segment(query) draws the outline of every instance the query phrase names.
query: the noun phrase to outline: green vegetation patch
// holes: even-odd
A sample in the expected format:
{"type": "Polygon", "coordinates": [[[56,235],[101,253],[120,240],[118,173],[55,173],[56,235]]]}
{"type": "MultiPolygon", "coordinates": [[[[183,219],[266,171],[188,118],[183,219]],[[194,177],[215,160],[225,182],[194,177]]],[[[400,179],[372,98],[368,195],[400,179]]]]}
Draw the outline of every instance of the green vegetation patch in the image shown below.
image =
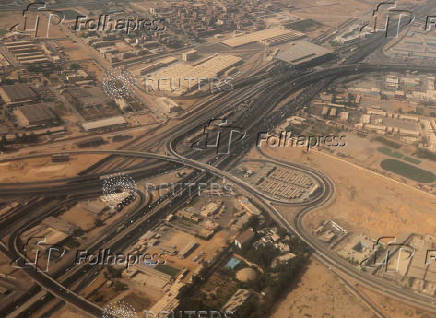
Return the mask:
{"type": "Polygon", "coordinates": [[[169,275],[173,277],[177,276],[177,275],[180,271],[180,270],[171,266],[164,264],[160,264],[155,267],[155,269],[161,272],[169,275]]]}
{"type": "Polygon", "coordinates": [[[381,153],[394,158],[398,159],[402,159],[409,162],[417,165],[421,163],[421,161],[415,158],[409,157],[407,157],[402,154],[387,147],[378,147],[377,150],[381,153]]]}
{"type": "Polygon", "coordinates": [[[416,165],[421,163],[421,161],[417,159],[409,157],[404,157],[403,159],[414,164],[416,164],[416,165]]]}
{"type": "Polygon", "coordinates": [[[399,159],[400,159],[404,156],[400,153],[392,150],[392,149],[385,147],[378,147],[377,150],[381,153],[385,154],[385,155],[399,159]]]}
{"type": "Polygon", "coordinates": [[[436,161],[436,153],[429,151],[425,149],[419,149],[415,155],[419,158],[433,160],[431,161],[436,161]]]}
{"type": "Polygon", "coordinates": [[[381,136],[376,136],[378,137],[375,137],[371,140],[377,141],[384,144],[384,145],[397,149],[401,147],[401,144],[398,143],[387,139],[386,138],[381,136]]]}
{"type": "Polygon", "coordinates": [[[404,162],[394,159],[386,159],[381,162],[381,166],[384,170],[391,171],[395,173],[415,181],[422,183],[431,183],[436,181],[436,176],[432,172],[420,169],[414,166],[412,166],[404,162]]]}

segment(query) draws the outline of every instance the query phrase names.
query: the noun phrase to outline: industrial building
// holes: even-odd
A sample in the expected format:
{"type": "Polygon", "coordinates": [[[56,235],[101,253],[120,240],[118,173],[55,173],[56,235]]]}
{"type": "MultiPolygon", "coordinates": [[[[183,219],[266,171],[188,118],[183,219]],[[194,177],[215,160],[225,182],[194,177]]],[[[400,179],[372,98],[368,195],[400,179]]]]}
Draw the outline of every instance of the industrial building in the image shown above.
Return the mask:
{"type": "Polygon", "coordinates": [[[254,205],[248,198],[244,197],[239,200],[239,201],[242,207],[249,213],[253,215],[259,216],[261,215],[261,211],[255,206],[254,205]]]}
{"type": "Polygon", "coordinates": [[[210,87],[211,80],[215,80],[215,84],[218,80],[218,77],[224,74],[224,72],[241,63],[243,61],[240,57],[232,55],[213,55],[198,62],[193,65],[182,63],[175,64],[149,75],[143,82],[148,92],[151,90],[165,92],[163,91],[171,92],[172,95],[181,95],[196,88],[210,87]]]}
{"type": "Polygon", "coordinates": [[[432,31],[427,33],[419,31],[413,31],[415,32],[410,32],[400,41],[399,41],[389,49],[387,51],[388,54],[395,57],[422,58],[436,58],[436,36],[435,38],[432,31]]]}
{"type": "Polygon", "coordinates": [[[262,43],[266,45],[275,45],[286,42],[299,39],[305,36],[304,34],[293,30],[277,28],[272,28],[255,32],[234,37],[228,40],[222,41],[222,43],[233,48],[236,48],[250,43],[257,42],[262,43]]]}
{"type": "Polygon", "coordinates": [[[278,59],[293,65],[301,65],[311,63],[315,63],[327,60],[333,58],[335,55],[329,50],[321,46],[317,45],[305,40],[300,40],[292,42],[280,46],[277,56],[278,59]]]}
{"type": "Polygon", "coordinates": [[[241,233],[235,238],[234,243],[238,248],[242,249],[249,245],[253,240],[255,236],[254,232],[252,229],[248,229],[241,233]]]}
{"type": "Polygon", "coordinates": [[[182,60],[186,62],[191,61],[197,58],[197,51],[193,49],[192,50],[182,53],[182,60]]]}
{"type": "Polygon", "coordinates": [[[84,122],[82,125],[83,129],[87,131],[91,131],[104,128],[114,127],[127,125],[127,123],[123,116],[114,116],[116,117],[107,118],[99,120],[93,121],[84,122]]]}
{"type": "Polygon", "coordinates": [[[177,61],[177,59],[173,57],[167,57],[160,60],[155,63],[149,65],[140,70],[140,75],[144,75],[151,72],[158,70],[158,69],[163,67],[168,66],[173,63],[177,61]]]}
{"type": "Polygon", "coordinates": [[[54,125],[58,123],[57,117],[53,111],[50,104],[38,103],[40,104],[34,104],[23,106],[18,107],[14,111],[14,115],[15,115],[20,126],[27,128],[43,126],[54,125]]]}
{"type": "Polygon", "coordinates": [[[16,41],[12,42],[7,42],[4,44],[6,48],[14,57],[20,64],[25,65],[36,64],[46,62],[50,62],[49,56],[50,52],[45,47],[41,47],[39,42],[32,41],[16,41]]]}
{"type": "Polygon", "coordinates": [[[10,67],[11,65],[5,56],[1,53],[0,54],[0,69],[5,69],[10,67]]]}
{"type": "Polygon", "coordinates": [[[223,307],[222,310],[224,312],[229,312],[240,314],[242,309],[247,302],[253,295],[253,294],[250,290],[242,289],[238,289],[223,307]]]}
{"type": "Polygon", "coordinates": [[[184,259],[185,258],[190,254],[196,249],[198,245],[199,244],[194,241],[191,241],[180,251],[179,256],[180,259],[184,259]]]}
{"type": "Polygon", "coordinates": [[[0,86],[0,96],[5,102],[8,106],[12,106],[31,102],[36,101],[38,97],[37,93],[33,89],[26,85],[22,84],[16,84],[12,85],[0,86]]]}
{"type": "Polygon", "coordinates": [[[107,102],[109,100],[101,88],[97,87],[93,87],[89,88],[69,88],[64,91],[65,96],[70,103],[75,104],[79,104],[84,106],[91,105],[101,104],[107,102]]]}

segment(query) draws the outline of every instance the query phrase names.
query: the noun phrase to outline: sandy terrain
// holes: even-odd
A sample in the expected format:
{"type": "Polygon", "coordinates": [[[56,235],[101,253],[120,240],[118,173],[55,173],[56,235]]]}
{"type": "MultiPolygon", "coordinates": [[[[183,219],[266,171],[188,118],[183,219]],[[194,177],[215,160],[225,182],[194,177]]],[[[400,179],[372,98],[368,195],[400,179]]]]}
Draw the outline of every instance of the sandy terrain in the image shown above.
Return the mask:
{"type": "Polygon", "coordinates": [[[81,312],[77,312],[73,311],[75,309],[64,309],[66,310],[62,310],[59,314],[59,318],[87,318],[91,316],[85,314],[81,312]]]}
{"type": "Polygon", "coordinates": [[[52,163],[51,158],[47,157],[33,159],[29,159],[0,164],[0,182],[39,182],[45,180],[52,180],[56,178],[63,178],[75,176],[87,167],[102,159],[105,156],[97,155],[81,155],[79,156],[71,156],[69,162],[59,163],[52,163]]]}
{"type": "Polygon", "coordinates": [[[408,305],[396,300],[387,297],[366,289],[364,288],[358,288],[364,293],[366,297],[376,305],[378,309],[384,313],[386,317],[405,318],[430,318],[435,316],[431,313],[427,313],[408,305]]]}
{"type": "Polygon", "coordinates": [[[64,48],[66,55],[69,57],[70,61],[76,61],[87,60],[92,58],[87,52],[81,49],[77,44],[70,40],[64,40],[60,41],[57,41],[60,46],[64,48]]]}
{"type": "MultiPolygon", "coordinates": [[[[8,30],[19,23],[18,30],[23,30],[24,23],[24,19],[22,11],[9,11],[0,13],[0,29],[8,30]]],[[[48,17],[48,13],[43,14],[42,15],[40,11],[39,15],[40,19],[38,29],[36,35],[39,38],[46,39],[47,37],[48,17]]],[[[54,17],[50,25],[48,35],[48,39],[60,38],[64,38],[65,36],[61,30],[54,24],[59,21],[54,17]]],[[[33,13],[26,13],[28,18],[27,30],[29,31],[35,28],[36,14],[32,12],[33,13]]],[[[32,32],[30,32],[32,39],[35,34],[32,32]]]]}
{"type": "Polygon", "coordinates": [[[81,228],[82,230],[87,231],[94,228],[95,226],[95,222],[98,218],[94,215],[89,212],[84,210],[77,206],[75,206],[69,210],[63,214],[62,214],[61,218],[81,228]]]}
{"type": "MultiPolygon", "coordinates": [[[[292,10],[292,14],[301,18],[311,18],[324,24],[329,26],[334,27],[342,23],[348,19],[355,17],[360,18],[372,8],[370,4],[355,0],[320,0],[312,2],[308,2],[304,0],[294,0],[290,3],[297,8],[292,10]]],[[[375,3],[380,1],[372,1],[375,3]]]]}
{"type": "Polygon", "coordinates": [[[184,259],[181,259],[177,256],[166,256],[166,264],[181,269],[184,267],[189,269],[190,273],[186,276],[185,280],[188,280],[192,273],[199,265],[191,260],[201,252],[205,253],[204,259],[208,260],[212,258],[214,253],[221,247],[225,246],[229,237],[228,231],[223,230],[216,233],[210,240],[206,241],[196,238],[192,235],[178,230],[172,230],[168,235],[170,236],[162,239],[162,245],[167,246],[177,246],[177,249],[180,251],[186,246],[188,242],[193,241],[198,242],[198,247],[184,259]]]}
{"type": "Polygon", "coordinates": [[[397,236],[401,233],[410,232],[433,234],[436,230],[436,218],[435,211],[436,197],[373,172],[359,167],[341,159],[316,151],[312,151],[308,154],[304,153],[299,149],[293,148],[286,148],[275,150],[265,148],[267,154],[282,160],[303,164],[317,170],[321,171],[330,177],[336,186],[336,194],[334,200],[327,206],[316,210],[307,215],[304,221],[307,228],[311,228],[320,224],[322,220],[332,218],[349,230],[366,234],[373,238],[387,235],[397,236]]]}
{"type": "MultiPolygon", "coordinates": [[[[361,166],[372,169],[376,169],[381,172],[385,172],[384,171],[379,164],[385,159],[391,159],[392,157],[381,153],[377,148],[386,146],[379,142],[371,140],[372,136],[365,138],[351,134],[347,134],[345,140],[347,144],[345,147],[336,149],[336,153],[340,153],[348,156],[347,160],[349,160],[361,166]]],[[[418,158],[412,154],[417,150],[413,145],[404,145],[399,149],[395,149],[391,148],[393,151],[401,153],[405,157],[411,157],[420,161],[416,166],[422,169],[432,171],[436,171],[436,162],[426,159],[418,158]]],[[[393,174],[397,179],[401,179],[410,184],[416,185],[417,182],[393,174]]],[[[404,161],[403,157],[402,161],[404,161]]]]}
{"type": "MultiPolygon", "coordinates": [[[[298,284],[276,307],[271,317],[274,318],[298,318],[302,317],[325,318],[348,318],[350,317],[371,318],[375,317],[363,301],[350,292],[337,276],[317,261],[313,259],[298,284]]],[[[422,311],[359,286],[357,286],[358,290],[381,311],[386,317],[405,318],[431,318],[431,314],[422,311]]]]}
{"type": "Polygon", "coordinates": [[[289,293],[285,299],[278,303],[271,317],[274,318],[305,318],[309,317],[318,318],[347,318],[351,317],[370,318],[374,317],[368,310],[364,303],[351,294],[336,276],[315,260],[312,260],[312,262],[308,267],[297,286],[289,293]]]}

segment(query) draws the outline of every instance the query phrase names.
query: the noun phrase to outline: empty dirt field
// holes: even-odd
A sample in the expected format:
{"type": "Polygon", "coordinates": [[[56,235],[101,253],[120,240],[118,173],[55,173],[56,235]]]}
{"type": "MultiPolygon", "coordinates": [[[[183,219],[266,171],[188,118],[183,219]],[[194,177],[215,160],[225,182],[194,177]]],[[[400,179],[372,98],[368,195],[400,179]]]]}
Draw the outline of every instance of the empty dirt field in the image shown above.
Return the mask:
{"type": "Polygon", "coordinates": [[[374,317],[362,301],[348,291],[343,283],[331,272],[315,260],[312,260],[312,262],[302,276],[296,287],[276,306],[271,317],[274,318],[305,318],[309,317],[318,318],[347,318],[351,317],[370,318],[374,317]]]}
{"type": "Polygon", "coordinates": [[[53,163],[50,157],[46,157],[31,159],[19,160],[8,162],[0,163],[0,183],[15,182],[39,182],[47,180],[52,180],[56,178],[64,178],[76,176],[78,172],[82,171],[89,166],[104,158],[106,156],[98,155],[82,155],[78,156],[71,156],[69,162],[53,163]]]}
{"type": "MultiPolygon", "coordinates": [[[[362,300],[353,294],[336,275],[313,258],[311,263],[306,270],[295,288],[282,300],[278,303],[273,311],[272,318],[346,318],[352,317],[367,318],[372,318],[376,317],[362,300]]],[[[430,318],[432,315],[410,306],[363,288],[357,285],[357,290],[383,313],[385,317],[406,318],[430,318]]]]}
{"type": "Polygon", "coordinates": [[[384,236],[398,236],[403,233],[435,234],[436,230],[436,196],[424,192],[343,160],[315,150],[304,154],[300,149],[292,148],[285,148],[277,150],[264,148],[266,154],[278,159],[308,166],[329,176],[335,185],[335,195],[328,205],[319,208],[309,213],[302,222],[309,229],[319,225],[324,219],[333,219],[348,230],[354,232],[363,233],[374,238],[384,236]]]}
{"type": "MultiPolygon", "coordinates": [[[[58,26],[54,25],[59,21],[54,17],[49,27],[48,18],[49,14],[45,12],[40,11],[38,12],[34,11],[30,12],[30,11],[25,14],[27,18],[27,24],[26,29],[32,37],[28,38],[31,39],[35,36],[38,38],[49,39],[61,38],[65,37],[65,36],[58,26]],[[37,20],[37,15],[39,18],[39,22],[37,30],[35,27],[37,20]],[[32,30],[35,29],[36,34],[32,30]]],[[[17,25],[17,29],[24,32],[24,20],[23,11],[9,11],[0,13],[0,29],[5,30],[9,30],[13,27],[17,25]]],[[[33,10],[38,7],[36,2],[32,9],[33,10]]],[[[23,10],[25,7],[23,4],[23,10]]]]}
{"type": "Polygon", "coordinates": [[[323,24],[332,27],[336,27],[350,18],[364,18],[366,13],[368,13],[372,8],[371,2],[375,4],[379,2],[375,0],[368,1],[365,3],[361,1],[353,0],[319,0],[311,2],[303,0],[294,0],[290,2],[296,8],[291,11],[293,15],[297,16],[300,18],[310,18],[323,24]]]}

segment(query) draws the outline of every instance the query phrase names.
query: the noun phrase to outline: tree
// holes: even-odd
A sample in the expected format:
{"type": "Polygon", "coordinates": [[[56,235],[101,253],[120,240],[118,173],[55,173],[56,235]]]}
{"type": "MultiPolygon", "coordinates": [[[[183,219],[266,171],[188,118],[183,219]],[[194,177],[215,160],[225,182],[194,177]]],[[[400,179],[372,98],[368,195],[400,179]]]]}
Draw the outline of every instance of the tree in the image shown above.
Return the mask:
{"type": "Polygon", "coordinates": [[[71,69],[75,70],[80,69],[80,65],[77,63],[72,63],[70,67],[71,67],[71,69]]]}

